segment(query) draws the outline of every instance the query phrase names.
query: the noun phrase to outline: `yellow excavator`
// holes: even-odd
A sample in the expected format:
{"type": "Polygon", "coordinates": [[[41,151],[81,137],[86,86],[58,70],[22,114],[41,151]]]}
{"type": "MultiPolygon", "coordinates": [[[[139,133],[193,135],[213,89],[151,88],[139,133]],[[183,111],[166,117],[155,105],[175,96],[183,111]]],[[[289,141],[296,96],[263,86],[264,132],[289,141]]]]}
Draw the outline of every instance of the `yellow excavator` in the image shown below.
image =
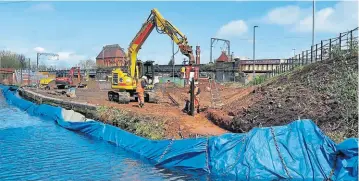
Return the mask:
{"type": "Polygon", "coordinates": [[[136,90],[137,80],[145,75],[150,81],[145,91],[145,102],[156,102],[157,99],[154,91],[154,87],[153,83],[154,77],[153,61],[148,61],[144,62],[144,63],[137,59],[137,55],[143,44],[146,40],[154,28],[159,33],[168,35],[179,47],[180,52],[189,58],[189,63],[192,64],[194,63],[194,59],[192,47],[188,45],[187,37],[161,15],[157,9],[152,9],[151,13],[145,22],[140,30],[130,44],[128,49],[127,56],[129,58],[129,62],[128,69],[126,73],[121,68],[117,68],[112,71],[112,83],[111,87],[113,90],[108,92],[108,99],[111,101],[128,104],[133,96],[137,99],[136,90]]]}

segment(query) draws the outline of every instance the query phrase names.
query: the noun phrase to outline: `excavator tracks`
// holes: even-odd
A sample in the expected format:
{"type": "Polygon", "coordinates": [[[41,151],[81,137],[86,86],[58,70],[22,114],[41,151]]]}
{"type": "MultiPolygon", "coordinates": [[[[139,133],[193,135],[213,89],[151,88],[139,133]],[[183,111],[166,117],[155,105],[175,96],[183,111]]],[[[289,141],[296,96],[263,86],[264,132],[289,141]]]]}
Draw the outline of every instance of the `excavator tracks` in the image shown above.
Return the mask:
{"type": "Polygon", "coordinates": [[[126,92],[121,92],[109,91],[108,94],[108,100],[110,101],[117,102],[123,104],[128,104],[130,101],[130,93],[126,92]]]}
{"type": "MultiPolygon", "coordinates": [[[[114,102],[116,102],[122,104],[128,104],[131,100],[131,96],[129,92],[123,92],[109,91],[108,94],[108,100],[114,102]]],[[[147,91],[149,92],[145,92],[145,102],[152,103],[158,103],[158,98],[156,93],[151,91],[147,91]]]]}

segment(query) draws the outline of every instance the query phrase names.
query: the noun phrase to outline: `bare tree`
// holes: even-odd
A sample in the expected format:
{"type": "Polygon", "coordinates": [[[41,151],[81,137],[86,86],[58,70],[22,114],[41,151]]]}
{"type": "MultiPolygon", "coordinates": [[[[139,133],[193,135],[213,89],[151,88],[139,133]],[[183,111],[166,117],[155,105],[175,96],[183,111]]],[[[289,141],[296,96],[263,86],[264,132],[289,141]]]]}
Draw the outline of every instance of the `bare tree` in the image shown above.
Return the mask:
{"type": "Polygon", "coordinates": [[[91,69],[96,68],[96,62],[94,60],[88,59],[86,60],[81,60],[79,63],[80,68],[83,69],[91,69]]]}
{"type": "Polygon", "coordinates": [[[20,55],[9,51],[0,51],[0,60],[1,60],[0,64],[1,68],[13,68],[17,69],[21,67],[19,56],[20,55]]]}
{"type": "Polygon", "coordinates": [[[22,71],[26,65],[24,64],[26,64],[25,60],[26,62],[25,56],[21,54],[17,56],[17,58],[20,63],[20,83],[21,85],[23,80],[22,71]]]}
{"type": "Polygon", "coordinates": [[[168,65],[173,65],[174,63],[172,58],[168,63],[168,65]]]}

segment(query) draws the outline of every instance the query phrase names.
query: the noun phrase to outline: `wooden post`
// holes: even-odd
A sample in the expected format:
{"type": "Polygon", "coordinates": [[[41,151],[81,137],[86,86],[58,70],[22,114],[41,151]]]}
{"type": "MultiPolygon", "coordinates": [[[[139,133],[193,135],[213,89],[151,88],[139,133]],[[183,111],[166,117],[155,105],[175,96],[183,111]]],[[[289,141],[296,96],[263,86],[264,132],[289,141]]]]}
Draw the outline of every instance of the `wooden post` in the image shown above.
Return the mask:
{"type": "Polygon", "coordinates": [[[321,54],[320,59],[322,62],[323,58],[323,41],[321,39],[321,54]]]}
{"type": "Polygon", "coordinates": [[[193,116],[194,116],[194,110],[195,112],[194,103],[194,88],[195,88],[194,84],[195,86],[194,82],[194,78],[192,78],[190,89],[190,115],[193,116]]]}

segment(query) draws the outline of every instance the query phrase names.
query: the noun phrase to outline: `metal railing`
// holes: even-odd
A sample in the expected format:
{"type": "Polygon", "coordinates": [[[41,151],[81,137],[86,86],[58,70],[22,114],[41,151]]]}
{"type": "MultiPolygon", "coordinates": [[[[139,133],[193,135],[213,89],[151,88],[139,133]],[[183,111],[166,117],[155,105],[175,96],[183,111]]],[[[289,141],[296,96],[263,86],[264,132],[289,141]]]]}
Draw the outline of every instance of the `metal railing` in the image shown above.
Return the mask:
{"type": "Polygon", "coordinates": [[[268,78],[274,77],[283,73],[294,70],[296,67],[303,66],[314,63],[320,61],[324,61],[329,59],[333,57],[337,53],[357,53],[358,43],[358,27],[354,29],[340,34],[339,33],[338,37],[331,38],[326,40],[322,40],[318,43],[314,45],[308,50],[303,51],[293,57],[287,59],[283,61],[271,72],[261,75],[263,77],[256,77],[254,80],[254,84],[259,84],[263,82],[268,78]]]}

